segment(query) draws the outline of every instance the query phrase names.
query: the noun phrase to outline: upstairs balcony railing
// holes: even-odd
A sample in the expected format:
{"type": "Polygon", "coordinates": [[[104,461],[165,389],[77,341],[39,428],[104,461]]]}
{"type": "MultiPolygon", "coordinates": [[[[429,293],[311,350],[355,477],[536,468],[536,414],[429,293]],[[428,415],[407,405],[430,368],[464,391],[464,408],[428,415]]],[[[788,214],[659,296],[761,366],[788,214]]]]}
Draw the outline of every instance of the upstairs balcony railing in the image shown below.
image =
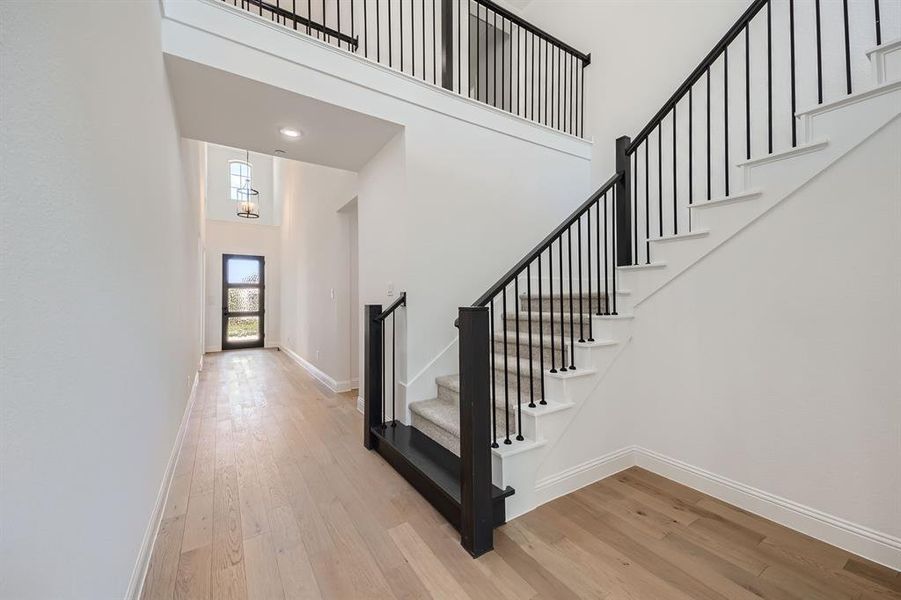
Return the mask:
{"type": "Polygon", "coordinates": [[[590,63],[590,57],[489,0],[222,0],[263,17],[414,77],[515,115],[581,138],[584,132],[585,69],[590,63]]]}

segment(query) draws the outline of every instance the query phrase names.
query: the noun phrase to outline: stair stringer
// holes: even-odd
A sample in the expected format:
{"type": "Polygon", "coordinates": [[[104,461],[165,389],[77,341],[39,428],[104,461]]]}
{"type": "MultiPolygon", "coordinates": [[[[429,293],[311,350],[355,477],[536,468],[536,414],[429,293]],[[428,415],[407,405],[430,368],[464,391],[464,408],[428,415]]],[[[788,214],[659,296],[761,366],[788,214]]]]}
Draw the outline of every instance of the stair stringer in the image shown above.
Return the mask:
{"type": "MultiPolygon", "coordinates": [[[[631,319],[626,319],[624,325],[618,324],[617,344],[596,348],[576,347],[576,372],[583,371],[581,376],[558,377],[545,372],[549,403],[556,404],[565,401],[567,408],[543,412],[541,408],[531,409],[535,414],[535,438],[539,442],[529,444],[524,448],[518,448],[516,444],[493,450],[493,484],[518,485],[516,494],[508,498],[507,511],[508,518],[515,518],[560,495],[552,485],[542,485],[543,468],[548,458],[562,445],[566,443],[565,433],[580,415],[607,375],[631,343],[631,319]]],[[[601,331],[600,336],[615,337],[608,334],[610,321],[604,322],[604,318],[594,317],[595,331],[601,331]]]]}

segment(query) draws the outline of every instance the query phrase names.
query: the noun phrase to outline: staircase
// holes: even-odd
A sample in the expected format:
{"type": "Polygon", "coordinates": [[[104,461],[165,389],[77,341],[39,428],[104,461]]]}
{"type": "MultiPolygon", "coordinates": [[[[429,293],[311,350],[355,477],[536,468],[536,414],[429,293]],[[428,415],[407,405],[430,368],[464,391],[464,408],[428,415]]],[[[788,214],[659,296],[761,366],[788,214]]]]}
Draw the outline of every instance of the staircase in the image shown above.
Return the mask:
{"type": "MultiPolygon", "coordinates": [[[[748,141],[731,148],[727,136],[724,152],[710,151],[710,129],[697,134],[692,123],[705,76],[709,90],[710,70],[753,20],[764,14],[769,2],[757,0],[634,141],[618,139],[617,173],[470,307],[460,311],[460,372],[435,378],[436,397],[410,403],[410,424],[371,425],[386,439],[399,429],[459,473],[447,486],[465,490],[453,514],[466,542],[466,524],[459,525],[467,491],[478,505],[479,475],[490,463],[490,493],[481,492],[491,526],[528,511],[568,490],[560,485],[561,478],[544,468],[549,449],[567,444],[567,432],[584,404],[598,400],[604,375],[631,340],[632,320],[640,317],[643,303],[858,145],[901,115],[901,39],[881,42],[877,21],[877,45],[865,53],[871,64],[871,80],[853,83],[847,67],[847,94],[806,107],[794,105],[799,94],[794,72],[791,81],[792,114],[777,131],[792,139],[788,148],[773,151],[772,132],[766,152],[753,153],[750,99],[746,115],[739,114],[734,128],[743,134],[746,122],[748,141]],[[676,137],[686,133],[698,136],[679,157],[676,137]],[[665,144],[673,150],[664,162],[664,126],[673,128],[665,144]]],[[[761,126],[764,139],[772,128],[773,114],[761,126]]],[[[475,556],[490,548],[490,537],[486,546],[470,550],[475,556]]],[[[858,49],[846,46],[847,64],[858,49]]],[[[726,132],[731,126],[729,111],[725,110],[726,132]]]]}

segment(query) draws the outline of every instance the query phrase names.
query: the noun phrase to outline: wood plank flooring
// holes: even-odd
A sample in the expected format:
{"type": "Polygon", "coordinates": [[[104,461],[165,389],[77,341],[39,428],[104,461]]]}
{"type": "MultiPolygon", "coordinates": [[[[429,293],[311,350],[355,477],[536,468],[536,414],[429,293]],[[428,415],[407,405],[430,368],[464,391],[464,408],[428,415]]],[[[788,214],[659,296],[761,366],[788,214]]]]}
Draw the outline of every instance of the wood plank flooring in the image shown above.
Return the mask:
{"type": "Polygon", "coordinates": [[[208,355],[143,591],[145,599],[203,599],[410,598],[511,600],[589,598],[618,599],[901,599],[901,574],[807,537],[641,469],[633,468],[552,502],[497,529],[494,551],[474,561],[460,546],[455,530],[376,454],[362,448],[362,416],[357,412],[355,394],[331,394],[277,350],[247,350],[208,355]]]}

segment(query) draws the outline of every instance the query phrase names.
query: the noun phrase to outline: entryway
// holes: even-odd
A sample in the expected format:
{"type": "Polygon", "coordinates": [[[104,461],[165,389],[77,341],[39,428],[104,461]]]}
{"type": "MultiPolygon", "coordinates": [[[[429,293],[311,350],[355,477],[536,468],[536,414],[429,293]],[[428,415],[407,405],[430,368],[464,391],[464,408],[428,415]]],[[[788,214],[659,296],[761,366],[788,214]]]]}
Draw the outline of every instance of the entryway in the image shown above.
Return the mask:
{"type": "Polygon", "coordinates": [[[223,254],[222,261],[222,350],[264,347],[265,291],[265,258],[261,256],[229,254],[223,254]]]}

